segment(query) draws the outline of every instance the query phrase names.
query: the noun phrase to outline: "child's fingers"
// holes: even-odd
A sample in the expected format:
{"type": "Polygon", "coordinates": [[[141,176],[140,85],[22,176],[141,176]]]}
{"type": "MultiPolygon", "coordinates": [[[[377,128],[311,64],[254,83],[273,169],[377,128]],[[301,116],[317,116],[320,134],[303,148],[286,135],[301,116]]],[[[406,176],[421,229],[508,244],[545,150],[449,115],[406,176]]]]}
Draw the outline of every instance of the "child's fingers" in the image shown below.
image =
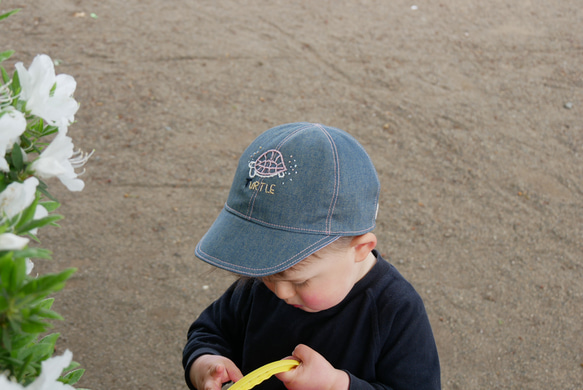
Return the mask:
{"type": "Polygon", "coordinates": [[[211,375],[215,380],[225,381],[228,379],[228,375],[227,370],[223,364],[219,364],[213,368],[211,375]]]}
{"type": "Polygon", "coordinates": [[[305,345],[301,344],[296,347],[291,356],[284,358],[285,359],[294,359],[300,361],[300,365],[288,371],[276,374],[277,378],[284,383],[294,381],[297,375],[301,375],[304,370],[306,365],[310,360],[313,353],[317,353],[314,350],[305,345]]]}
{"type": "Polygon", "coordinates": [[[314,350],[306,345],[300,344],[295,349],[293,353],[293,357],[301,362],[295,369],[282,373],[276,375],[284,384],[288,390],[302,390],[337,389],[348,389],[349,383],[348,375],[344,371],[336,370],[324,357],[314,350]]]}
{"type": "MultiPolygon", "coordinates": [[[[298,370],[300,366],[295,367],[291,369],[292,370],[281,372],[274,375],[281,381],[285,383],[293,380],[295,375],[297,374],[296,370],[298,370]]],[[[294,359],[298,360],[296,359],[298,358],[288,357],[284,359],[294,359]]]]}
{"type": "Polygon", "coordinates": [[[210,368],[209,374],[204,380],[201,390],[221,390],[222,386],[222,383],[228,381],[224,379],[226,375],[226,368],[221,364],[216,365],[210,368]]]}
{"type": "Polygon", "coordinates": [[[227,379],[224,382],[232,381],[235,382],[241,379],[243,376],[240,370],[232,361],[228,360],[227,360],[224,367],[226,371],[226,375],[227,379]]]}
{"type": "Polygon", "coordinates": [[[236,381],[242,378],[242,375],[239,369],[230,359],[216,355],[203,355],[194,362],[191,371],[191,378],[192,382],[198,389],[205,390],[221,390],[223,384],[232,381],[236,381]]]}
{"type": "Polygon", "coordinates": [[[306,345],[302,344],[298,344],[292,353],[292,357],[295,358],[301,362],[309,362],[314,359],[315,355],[318,356],[320,355],[314,350],[306,345]]]}

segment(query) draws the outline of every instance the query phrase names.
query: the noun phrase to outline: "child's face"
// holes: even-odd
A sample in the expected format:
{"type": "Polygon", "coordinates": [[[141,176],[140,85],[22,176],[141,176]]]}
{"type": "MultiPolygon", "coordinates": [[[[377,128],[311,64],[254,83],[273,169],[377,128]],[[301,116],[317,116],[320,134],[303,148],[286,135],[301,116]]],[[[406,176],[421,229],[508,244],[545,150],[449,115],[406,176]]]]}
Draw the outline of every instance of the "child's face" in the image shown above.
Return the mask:
{"type": "Polygon", "coordinates": [[[330,250],[324,249],[310,256],[295,266],[281,273],[262,278],[265,285],[282,300],[291,305],[307,312],[319,312],[330,308],[340,303],[348,294],[356,282],[366,274],[376,260],[373,255],[369,253],[372,258],[368,261],[357,261],[354,247],[348,247],[342,250],[330,250]]]}

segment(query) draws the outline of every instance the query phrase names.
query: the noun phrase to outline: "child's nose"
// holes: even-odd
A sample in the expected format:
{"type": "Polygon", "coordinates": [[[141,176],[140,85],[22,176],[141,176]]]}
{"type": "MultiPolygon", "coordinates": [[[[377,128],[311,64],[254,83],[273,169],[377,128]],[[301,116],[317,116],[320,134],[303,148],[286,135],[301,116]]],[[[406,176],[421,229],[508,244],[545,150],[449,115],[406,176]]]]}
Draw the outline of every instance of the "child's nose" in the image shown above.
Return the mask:
{"type": "Polygon", "coordinates": [[[291,298],[295,295],[295,290],[292,283],[283,281],[279,281],[274,283],[274,292],[279,299],[285,300],[291,298]]]}

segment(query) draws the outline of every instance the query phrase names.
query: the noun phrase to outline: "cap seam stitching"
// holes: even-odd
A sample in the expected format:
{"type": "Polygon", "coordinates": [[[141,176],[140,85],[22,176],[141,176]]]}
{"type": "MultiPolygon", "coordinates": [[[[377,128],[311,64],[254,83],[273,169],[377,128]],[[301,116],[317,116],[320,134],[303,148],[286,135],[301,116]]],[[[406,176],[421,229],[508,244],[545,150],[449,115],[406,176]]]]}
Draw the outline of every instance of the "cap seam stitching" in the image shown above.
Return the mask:
{"type": "Polygon", "coordinates": [[[329,233],[332,229],[332,217],[334,212],[338,197],[339,191],[340,173],[338,156],[338,152],[336,144],[329,132],[324,129],[321,125],[317,125],[326,136],[328,140],[332,147],[333,152],[334,168],[334,188],[331,202],[328,211],[326,222],[326,231],[329,233]]]}
{"type": "Polygon", "coordinates": [[[366,228],[358,230],[334,231],[335,232],[324,230],[313,229],[299,228],[290,226],[275,224],[267,222],[261,220],[244,214],[236,210],[226,204],[224,206],[227,210],[229,212],[247,220],[255,222],[260,225],[268,227],[279,228],[279,230],[289,230],[301,232],[302,231],[312,233],[331,235],[343,234],[352,233],[359,233],[368,231],[372,228],[374,228],[374,223],[370,226],[366,228]]]}

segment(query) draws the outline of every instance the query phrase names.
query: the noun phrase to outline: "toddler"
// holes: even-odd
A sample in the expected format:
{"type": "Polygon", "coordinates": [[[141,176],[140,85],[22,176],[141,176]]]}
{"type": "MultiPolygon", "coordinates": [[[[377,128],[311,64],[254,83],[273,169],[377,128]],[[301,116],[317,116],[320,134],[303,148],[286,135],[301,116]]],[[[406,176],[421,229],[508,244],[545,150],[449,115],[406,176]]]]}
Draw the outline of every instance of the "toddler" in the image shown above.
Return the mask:
{"type": "Polygon", "coordinates": [[[241,379],[244,375],[265,364],[287,357],[297,359],[301,364],[294,369],[277,375],[258,385],[257,389],[286,389],[299,390],[322,389],[440,389],[440,371],[438,355],[433,335],[422,300],[412,286],[376,251],[377,238],[372,232],[375,227],[380,187],[375,168],[362,146],[350,135],[339,129],[311,123],[293,123],[275,127],[261,134],[245,151],[240,159],[226,204],[214,223],[196,247],[195,255],[207,263],[242,276],[217,300],[202,312],[190,327],[183,355],[186,382],[191,390],[220,390],[224,383],[241,379]]]}

